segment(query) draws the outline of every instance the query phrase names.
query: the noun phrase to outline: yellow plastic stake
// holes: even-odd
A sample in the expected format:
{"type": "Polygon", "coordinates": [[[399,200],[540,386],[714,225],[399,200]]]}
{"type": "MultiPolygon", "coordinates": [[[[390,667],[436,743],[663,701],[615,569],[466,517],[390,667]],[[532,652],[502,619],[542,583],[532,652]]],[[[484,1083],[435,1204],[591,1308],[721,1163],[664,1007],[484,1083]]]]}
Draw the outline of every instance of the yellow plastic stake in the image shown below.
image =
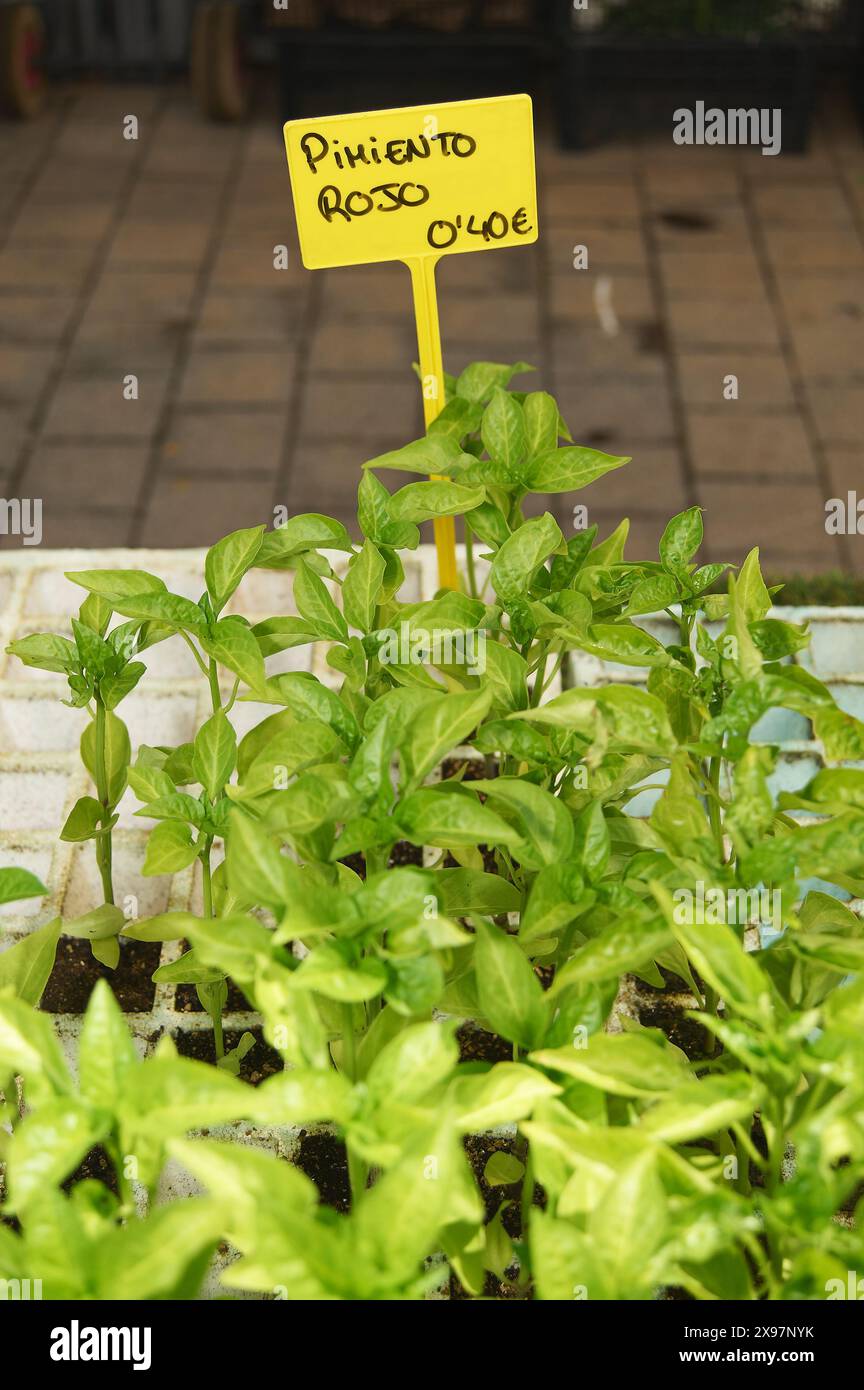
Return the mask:
{"type": "MultiPolygon", "coordinates": [[[[417,334],[420,372],[424,410],[424,421],[427,429],[444,408],[445,394],[442,353],[434,272],[438,257],[422,256],[406,261],[411,274],[417,334]]],[[[455,546],[455,524],[452,515],[434,519],[434,531],[438,563],[439,587],[453,589],[459,588],[455,546]]]]}
{"type": "MultiPolygon", "coordinates": [[[[409,267],[412,279],[426,426],[444,409],[445,397],[434,271],[440,256],[530,244],[538,235],[531,98],[520,94],[426,107],[409,107],[290,121],[283,128],[303,264],[309,269],[401,260],[409,267]]],[[[435,520],[440,587],[457,588],[454,518],[435,520]]]]}

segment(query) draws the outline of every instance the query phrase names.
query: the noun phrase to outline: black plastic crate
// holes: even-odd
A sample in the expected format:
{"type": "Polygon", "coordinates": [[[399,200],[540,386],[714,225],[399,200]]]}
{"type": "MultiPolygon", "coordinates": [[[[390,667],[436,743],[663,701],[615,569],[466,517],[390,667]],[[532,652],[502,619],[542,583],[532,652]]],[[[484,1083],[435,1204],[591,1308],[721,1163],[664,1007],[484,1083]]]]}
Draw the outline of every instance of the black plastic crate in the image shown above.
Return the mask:
{"type": "Polygon", "coordinates": [[[295,22],[275,24],[271,30],[277,41],[283,116],[287,119],[309,113],[321,114],[371,105],[379,107],[476,97],[514,89],[530,91],[541,87],[552,52],[558,0],[425,0],[380,0],[317,0],[303,0],[303,9],[295,12],[295,22]]]}
{"type": "Polygon", "coordinates": [[[722,109],[779,108],[782,112],[783,150],[801,153],[807,146],[816,89],[816,56],[811,45],[802,39],[752,43],[732,40],[647,40],[634,38],[584,41],[568,45],[559,72],[559,113],[562,144],[570,148],[584,148],[624,134],[668,131],[671,139],[675,110],[695,107],[697,100],[722,109]]]}

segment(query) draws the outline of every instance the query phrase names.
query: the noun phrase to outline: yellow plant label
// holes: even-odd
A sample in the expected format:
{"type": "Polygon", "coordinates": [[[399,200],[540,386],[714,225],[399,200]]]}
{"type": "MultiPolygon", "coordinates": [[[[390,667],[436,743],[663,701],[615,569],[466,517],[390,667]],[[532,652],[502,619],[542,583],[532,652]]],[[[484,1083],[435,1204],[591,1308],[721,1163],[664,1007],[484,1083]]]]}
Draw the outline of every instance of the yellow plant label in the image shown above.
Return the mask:
{"type": "Polygon", "coordinates": [[[303,264],[311,269],[432,256],[527,244],[537,239],[538,229],[531,98],[525,94],[430,106],[410,107],[287,122],[284,131],[303,264]]]}

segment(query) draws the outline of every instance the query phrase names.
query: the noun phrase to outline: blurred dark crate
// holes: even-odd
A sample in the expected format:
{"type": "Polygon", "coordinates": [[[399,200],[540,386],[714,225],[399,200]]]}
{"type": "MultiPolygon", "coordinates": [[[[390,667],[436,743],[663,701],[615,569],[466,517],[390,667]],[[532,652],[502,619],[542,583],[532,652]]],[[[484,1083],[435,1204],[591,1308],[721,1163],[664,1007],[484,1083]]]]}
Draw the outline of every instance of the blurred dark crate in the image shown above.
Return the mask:
{"type": "Polygon", "coordinates": [[[376,30],[406,26],[444,33],[458,33],[470,28],[518,27],[527,29],[536,23],[538,12],[545,7],[534,0],[296,0],[286,10],[274,11],[268,21],[275,27],[310,29],[335,23],[357,28],[376,30]]]}
{"type": "Polygon", "coordinates": [[[559,70],[559,116],[563,144],[580,149],[617,136],[672,129],[674,111],[701,102],[724,110],[742,108],[781,108],[784,151],[795,153],[807,147],[819,73],[830,67],[848,66],[862,27],[863,0],[821,5],[808,0],[652,0],[591,0],[587,10],[575,11],[563,0],[561,14],[569,10],[562,32],[562,58],[559,70]]]}
{"type": "Polygon", "coordinates": [[[568,148],[586,148],[608,139],[650,131],[672,131],[674,111],[701,101],[708,107],[781,109],[783,148],[788,153],[802,152],[807,146],[816,90],[816,56],[812,45],[801,39],[752,42],[723,39],[648,40],[642,36],[605,38],[568,43],[559,72],[559,112],[562,143],[568,148]]]}
{"type": "Polygon", "coordinates": [[[470,98],[541,87],[554,54],[556,17],[561,12],[558,0],[405,0],[305,0],[294,16],[274,13],[270,28],[277,41],[284,119],[312,113],[322,115],[341,110],[470,98]],[[311,23],[313,2],[318,21],[311,23]]]}

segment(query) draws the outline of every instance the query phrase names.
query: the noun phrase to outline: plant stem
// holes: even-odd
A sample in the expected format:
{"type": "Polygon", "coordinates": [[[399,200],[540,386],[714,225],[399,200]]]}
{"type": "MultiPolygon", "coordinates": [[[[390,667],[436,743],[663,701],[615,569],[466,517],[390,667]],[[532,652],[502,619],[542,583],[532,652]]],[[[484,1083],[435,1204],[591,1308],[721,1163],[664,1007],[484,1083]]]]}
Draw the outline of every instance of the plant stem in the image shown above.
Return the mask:
{"type": "Polygon", "coordinates": [[[533,686],[530,697],[529,703],[529,707],[534,708],[539,705],[545,686],[545,673],[548,656],[548,645],[544,649],[536,669],[533,686]]]}
{"type": "Polygon", "coordinates": [[[212,884],[212,878],[210,860],[210,856],[213,840],[213,836],[207,836],[204,846],[200,856],[202,865],[202,879],[204,916],[210,919],[213,915],[212,884]]]}
{"type": "Polygon", "coordinates": [[[96,837],[95,843],[96,855],[106,904],[114,904],[112,873],[112,846],[111,831],[109,827],[111,812],[108,791],[106,765],[106,711],[101,695],[97,689],[95,696],[96,707],[95,720],[96,727],[95,738],[95,774],[98,799],[102,808],[101,824],[102,828],[96,837]]]}
{"type": "Polygon", "coordinates": [[[221,694],[219,687],[217,663],[211,658],[209,663],[208,674],[213,712],[216,713],[222,709],[221,694]]]}
{"type": "Polygon", "coordinates": [[[353,1014],[353,1007],[349,1004],[343,1004],[341,1008],[342,1024],[342,1069],[350,1082],[354,1082],[356,1078],[356,1053],[353,1014]]]}
{"type": "Polygon", "coordinates": [[[520,1267],[519,1278],[519,1286],[526,1287],[531,1279],[530,1266],[528,1258],[531,1213],[535,1186],[533,1164],[529,1148],[525,1158],[525,1171],[523,1177],[520,1197],[521,1243],[524,1254],[520,1267]]]}
{"type": "Polygon", "coordinates": [[[710,758],[708,768],[708,778],[709,784],[715,794],[708,797],[708,811],[710,823],[722,862],[725,857],[725,851],[722,820],[719,796],[719,788],[721,769],[721,756],[717,755],[710,758]]]}
{"type": "Polygon", "coordinates": [[[464,522],[467,573],[470,597],[477,598],[477,588],[473,536],[473,531],[466,516],[464,522]]]}
{"type": "MultiPolygon", "coordinates": [[[[356,1046],[353,1008],[351,1004],[343,1004],[341,1008],[342,1026],[342,1071],[352,1083],[356,1080],[356,1046]]],[[[368,1174],[367,1166],[353,1150],[346,1137],[346,1147],[352,1208],[365,1188],[368,1174]]]]}

